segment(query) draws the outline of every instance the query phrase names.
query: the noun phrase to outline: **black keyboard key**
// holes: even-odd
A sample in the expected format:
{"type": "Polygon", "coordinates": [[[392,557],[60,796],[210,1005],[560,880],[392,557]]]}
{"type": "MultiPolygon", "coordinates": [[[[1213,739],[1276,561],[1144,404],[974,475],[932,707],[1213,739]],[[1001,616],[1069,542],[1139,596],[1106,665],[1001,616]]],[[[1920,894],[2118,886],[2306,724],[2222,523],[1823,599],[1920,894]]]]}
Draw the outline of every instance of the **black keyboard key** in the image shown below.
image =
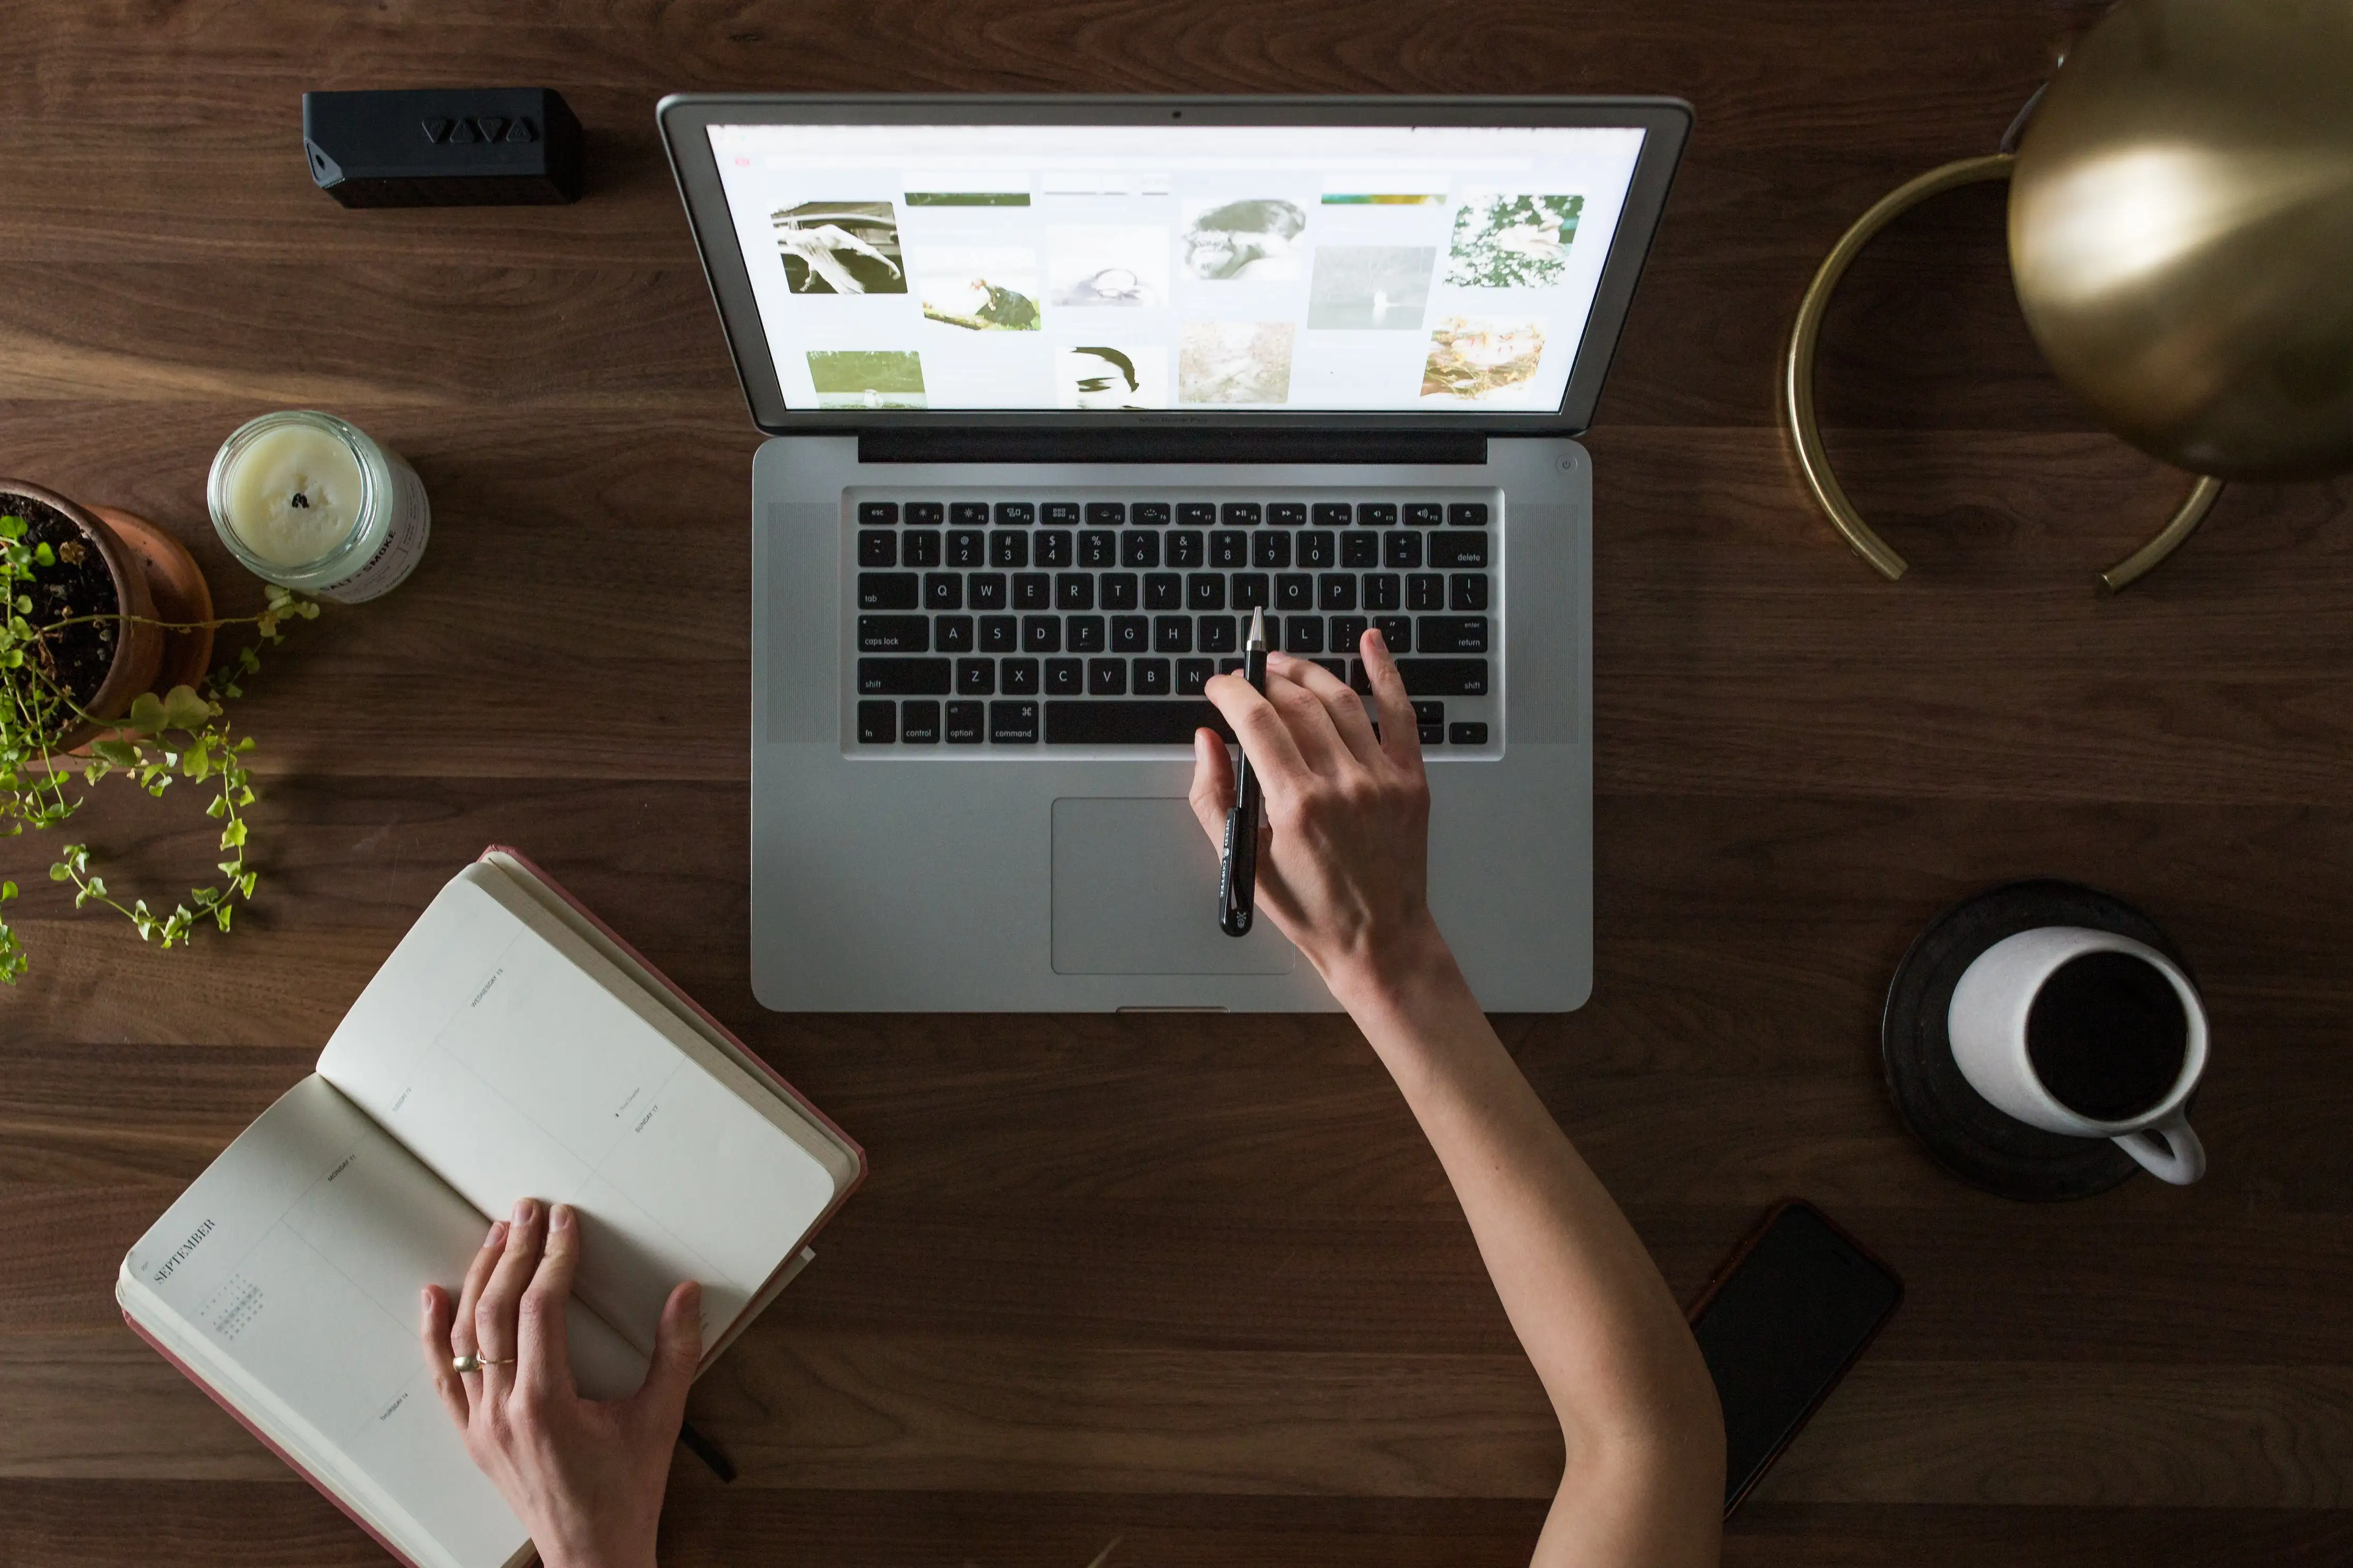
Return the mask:
{"type": "Polygon", "coordinates": [[[1374,618],[1374,629],[1378,631],[1392,656],[1414,651],[1412,620],[1405,616],[1378,616],[1374,618]]]}
{"type": "Polygon", "coordinates": [[[857,541],[858,564],[862,568],[887,569],[897,565],[896,533],[888,530],[860,531],[857,541]]]}
{"type": "Polygon", "coordinates": [[[1150,622],[1144,616],[1116,616],[1111,619],[1111,652],[1121,654],[1138,654],[1147,651],[1150,622]]]}
{"type": "Polygon", "coordinates": [[[1384,565],[1392,570],[1400,571],[1418,569],[1423,564],[1422,537],[1416,532],[1401,531],[1383,536],[1384,565]]]}
{"type": "Polygon", "coordinates": [[[1489,506],[1485,503],[1454,503],[1448,508],[1448,522],[1453,526],[1483,527],[1489,523],[1489,506]]]}
{"type": "Polygon", "coordinates": [[[858,607],[862,610],[912,610],[918,607],[919,583],[916,574],[910,573],[860,573],[857,580],[858,607]]]}
{"type": "Polygon", "coordinates": [[[1410,696],[1482,696],[1488,694],[1488,660],[1482,658],[1427,658],[1416,657],[1398,660],[1398,669],[1410,696]]]}
{"type": "Polygon", "coordinates": [[[1008,603],[1008,584],[1005,574],[992,573],[973,573],[967,578],[967,603],[975,610],[1004,610],[1008,603]]]}
{"type": "Polygon", "coordinates": [[[921,615],[905,616],[860,616],[858,620],[858,646],[861,652],[922,653],[929,651],[929,618],[921,615]]]}
{"type": "Polygon", "coordinates": [[[1048,502],[1041,505],[1039,514],[1040,521],[1046,525],[1065,526],[1076,525],[1081,520],[1082,510],[1079,504],[1074,502],[1048,502]]]}
{"type": "Polygon", "coordinates": [[[996,744],[1037,744],[1039,740],[1039,704],[1034,700],[999,701],[989,703],[989,740],[996,744]]]}
{"type": "Polygon", "coordinates": [[[959,526],[986,525],[988,521],[988,507],[987,503],[960,501],[950,504],[949,513],[951,521],[959,526]]]}
{"type": "Polygon", "coordinates": [[[901,535],[902,563],[910,567],[936,567],[941,564],[943,554],[943,537],[937,532],[919,531],[901,535]]]}
{"type": "Polygon", "coordinates": [[[1100,653],[1105,647],[1105,621],[1101,616],[1069,616],[1065,626],[1068,647],[1073,653],[1100,653]]]}
{"type": "Polygon", "coordinates": [[[996,659],[984,658],[955,660],[955,692],[963,696],[986,696],[993,694],[995,688],[996,659]]]}
{"type": "Polygon", "coordinates": [[[1417,611],[1436,611],[1444,608],[1444,578],[1436,574],[1415,574],[1407,578],[1407,608],[1417,611]]]}
{"type": "Polygon", "coordinates": [[[1097,658],[1087,660],[1088,692],[1093,696],[1122,696],[1126,692],[1127,660],[1118,658],[1097,658]]]}
{"type": "Polygon", "coordinates": [[[1113,610],[1133,610],[1139,605],[1139,579],[1132,573],[1114,573],[1103,574],[1098,580],[1100,602],[1103,608],[1113,610]]]}
{"type": "Polygon", "coordinates": [[[999,502],[995,505],[995,522],[999,526],[1029,526],[1035,521],[1036,510],[1033,502],[999,502]]]}
{"type": "Polygon", "coordinates": [[[898,740],[896,703],[885,700],[862,700],[857,704],[858,741],[862,744],[892,744],[898,740]]]}
{"type": "Polygon", "coordinates": [[[933,573],[925,575],[923,584],[923,607],[932,611],[954,611],[963,607],[964,584],[962,576],[955,573],[933,573]]]}
{"type": "Polygon", "coordinates": [[[976,645],[974,617],[967,616],[944,616],[934,618],[934,634],[937,651],[946,653],[971,652],[976,645]]]}
{"type": "Polygon", "coordinates": [[[1202,652],[1216,654],[1236,652],[1240,647],[1240,623],[1232,616],[1213,615],[1202,616],[1198,623],[1198,647],[1202,652]]]}
{"type": "Polygon", "coordinates": [[[981,565],[985,558],[985,534],[971,531],[952,531],[946,535],[947,564],[957,569],[970,569],[981,565]]]}
{"type": "Polygon", "coordinates": [[[1130,532],[1121,536],[1121,565],[1132,569],[1149,569],[1160,565],[1161,535],[1152,533],[1130,532]]]}
{"type": "Polygon", "coordinates": [[[1079,536],[1079,564],[1087,568],[1098,569],[1112,566],[1116,563],[1118,535],[1105,530],[1090,529],[1079,536]]]}
{"type": "Polygon", "coordinates": [[[1059,616],[1032,615],[1024,617],[1021,624],[1021,646],[1023,652],[1032,654],[1048,654],[1060,651],[1062,625],[1059,616]]]}
{"type": "Polygon", "coordinates": [[[945,509],[941,502],[907,502],[904,510],[904,521],[908,526],[927,527],[938,527],[944,522],[945,509]]]}
{"type": "Polygon", "coordinates": [[[1084,664],[1081,659],[1073,658],[1048,658],[1044,668],[1045,691],[1050,697],[1084,695],[1084,664]]]}
{"type": "Polygon", "coordinates": [[[1485,568],[1488,564],[1488,535],[1472,532],[1458,534],[1449,533],[1430,536],[1429,554],[1430,564],[1434,567],[1485,568]]]}
{"type": "Polygon", "coordinates": [[[1240,574],[1230,579],[1231,606],[1239,611],[1270,607],[1270,579],[1263,574],[1240,574]]]}
{"type": "Polygon", "coordinates": [[[1443,509],[1437,503],[1409,503],[1404,510],[1405,521],[1412,527],[1422,528],[1438,526],[1443,520],[1443,509]]]}
{"type": "Polygon", "coordinates": [[[979,619],[979,651],[991,654],[1002,654],[1015,652],[1018,646],[1018,624],[1015,617],[1009,615],[983,616],[979,619]]]}
{"type": "Polygon", "coordinates": [[[860,502],[858,509],[858,522],[864,527],[890,526],[898,522],[900,514],[898,503],[887,501],[860,502]]]}
{"type": "Polygon", "coordinates": [[[1055,608],[1064,611],[1084,611],[1093,608],[1094,580],[1092,575],[1082,573],[1064,573],[1055,577],[1055,608]]]}
{"type": "Polygon", "coordinates": [[[1262,570],[1278,570],[1292,565],[1293,535],[1279,532],[1263,532],[1251,538],[1251,564],[1262,570]]]}
{"type": "Polygon", "coordinates": [[[1416,510],[1409,510],[1408,521],[1417,526],[1435,526],[1439,520],[1434,513],[1416,510]]]}
{"type": "Polygon", "coordinates": [[[989,565],[1005,571],[1029,566],[1029,536],[1018,532],[1006,532],[991,535],[989,541],[989,565]]]}
{"type": "Polygon", "coordinates": [[[1171,664],[1166,658],[1153,658],[1134,659],[1132,683],[1134,695],[1141,697],[1166,697],[1171,691],[1171,664]]]}
{"type": "Polygon", "coordinates": [[[1249,565],[1249,535],[1234,530],[1221,530],[1209,534],[1209,564],[1226,571],[1249,565]]]}
{"type": "Polygon", "coordinates": [[[1324,611],[1345,611],[1356,609],[1357,601],[1357,582],[1353,574],[1332,573],[1318,577],[1318,608],[1324,611]]]}
{"type": "Polygon", "coordinates": [[[1366,609],[1372,611],[1397,610],[1402,606],[1401,578],[1394,573],[1368,574],[1363,580],[1364,603],[1366,609]]]}
{"type": "Polygon", "coordinates": [[[1417,725],[1419,742],[1425,747],[1444,744],[1445,726],[1437,724],[1417,725]]]}
{"type": "Polygon", "coordinates": [[[1345,527],[1352,521],[1354,509],[1347,503],[1323,502],[1315,503],[1313,510],[1314,521],[1318,527],[1345,527]]]}
{"type": "Polygon", "coordinates": [[[1187,653],[1192,651],[1192,619],[1186,616],[1161,616],[1155,618],[1153,624],[1153,645],[1155,651],[1166,654],[1187,653]]]}
{"type": "Polygon", "coordinates": [[[1314,659],[1311,661],[1345,683],[1348,679],[1347,661],[1337,658],[1324,658],[1314,659]]]}
{"type": "Polygon", "coordinates": [[[1126,521],[1126,505],[1119,502],[1092,502],[1086,505],[1085,513],[1087,522],[1091,527],[1115,528],[1126,521]]]}
{"type": "Polygon", "coordinates": [[[1450,607],[1458,611],[1483,611],[1489,607],[1489,583],[1484,574],[1456,574],[1450,578],[1450,607]]]}
{"type": "Polygon", "coordinates": [[[858,692],[862,696],[944,695],[949,690],[950,661],[944,658],[860,658],[857,662],[858,692]]]}
{"type": "Polygon", "coordinates": [[[1020,610],[1041,610],[1050,607],[1051,601],[1051,579],[1045,573],[1021,573],[1014,575],[1012,582],[1014,608],[1020,610]]]}
{"type": "Polygon", "coordinates": [[[1299,535],[1298,565],[1314,570],[1328,569],[1336,563],[1335,535],[1328,531],[1311,530],[1299,535]]]}
{"type": "Polygon", "coordinates": [[[1419,619],[1415,634],[1419,651],[1428,654],[1482,653],[1489,651],[1489,628],[1486,617],[1453,617],[1424,616],[1419,619]]]}
{"type": "Polygon", "coordinates": [[[1158,527],[1167,525],[1171,520],[1170,504],[1164,502],[1135,503],[1131,512],[1130,521],[1133,525],[1158,527]]]}
{"type": "Polygon", "coordinates": [[[1363,696],[1369,696],[1373,693],[1370,678],[1365,662],[1359,658],[1349,660],[1346,681],[1352,690],[1363,696]]]}
{"type": "Polygon", "coordinates": [[[1307,521],[1308,510],[1305,502],[1278,502],[1270,504],[1267,513],[1267,522],[1279,526],[1302,526],[1307,521]]]}
{"type": "Polygon", "coordinates": [[[1314,655],[1324,652],[1324,623],[1320,617],[1312,616],[1285,616],[1282,625],[1283,648],[1293,655],[1314,655]]]}
{"type": "Polygon", "coordinates": [[[1218,509],[1214,503],[1201,502],[1178,503],[1176,510],[1176,521],[1183,525],[1192,527],[1205,527],[1214,524],[1218,519],[1218,509]]]}
{"type": "Polygon", "coordinates": [[[1040,669],[1037,658],[1015,658],[1000,660],[1000,689],[1006,695],[1032,696],[1039,694],[1040,669]]]}
{"type": "Polygon", "coordinates": [[[1329,623],[1328,629],[1331,650],[1335,653],[1356,654],[1359,649],[1361,640],[1369,625],[1367,619],[1362,616],[1344,615],[1334,616],[1329,623]]]}
{"type": "Polygon", "coordinates": [[[1396,503],[1366,502],[1357,506],[1356,521],[1359,526],[1386,528],[1396,526],[1399,511],[1396,503]]]}
{"type": "Polygon", "coordinates": [[[1199,696],[1216,671],[1216,662],[1208,658],[1185,658],[1177,661],[1176,668],[1176,690],[1179,696],[1199,696]]]}
{"type": "Polygon", "coordinates": [[[1104,703],[1082,701],[1048,702],[1046,708],[1047,742],[1050,744],[1097,745],[1142,744],[1191,746],[1195,731],[1208,727],[1231,742],[1232,731],[1212,704],[1202,698],[1104,703]]]}
{"type": "Polygon", "coordinates": [[[1195,573],[1186,579],[1186,608],[1195,612],[1211,612],[1223,610],[1226,606],[1227,587],[1225,576],[1217,573],[1195,573]]]}
{"type": "Polygon", "coordinates": [[[1074,563],[1074,534],[1065,530],[1049,530],[1036,535],[1035,560],[1039,567],[1057,570],[1069,569],[1074,563]]]}
{"type": "Polygon", "coordinates": [[[1360,570],[1379,565],[1379,536],[1356,532],[1341,535],[1341,564],[1345,567],[1360,570]]]}
{"type": "Polygon", "coordinates": [[[1487,741],[1487,725],[1481,721],[1464,721],[1455,723],[1449,727],[1448,736],[1450,743],[1458,745],[1483,746],[1487,741]]]}
{"type": "Polygon", "coordinates": [[[1314,608],[1314,579],[1305,574],[1287,574],[1277,576],[1274,581],[1274,608],[1286,614],[1308,611],[1314,608]]]}
{"type": "Polygon", "coordinates": [[[936,700],[908,700],[900,705],[900,735],[902,742],[909,744],[937,744],[940,739],[941,704],[936,700]]]}
{"type": "Polygon", "coordinates": [[[1178,569],[1197,569],[1205,563],[1205,535],[1198,531],[1185,530],[1173,532],[1167,536],[1166,564],[1178,569]]]}
{"type": "Polygon", "coordinates": [[[1262,511],[1260,503],[1241,502],[1227,502],[1221,507],[1220,519],[1229,527],[1244,528],[1260,526],[1262,511]]]}
{"type": "Polygon", "coordinates": [[[1418,724],[1430,724],[1443,723],[1445,716],[1445,708],[1442,701],[1433,700],[1413,700],[1410,705],[1418,724]]]}
{"type": "Polygon", "coordinates": [[[946,704],[945,738],[949,744],[977,744],[984,740],[985,711],[983,703],[974,701],[952,701],[946,704]]]}
{"type": "Polygon", "coordinates": [[[1182,579],[1175,573],[1147,574],[1144,580],[1145,607],[1149,610],[1173,610],[1182,606],[1182,579]]]}

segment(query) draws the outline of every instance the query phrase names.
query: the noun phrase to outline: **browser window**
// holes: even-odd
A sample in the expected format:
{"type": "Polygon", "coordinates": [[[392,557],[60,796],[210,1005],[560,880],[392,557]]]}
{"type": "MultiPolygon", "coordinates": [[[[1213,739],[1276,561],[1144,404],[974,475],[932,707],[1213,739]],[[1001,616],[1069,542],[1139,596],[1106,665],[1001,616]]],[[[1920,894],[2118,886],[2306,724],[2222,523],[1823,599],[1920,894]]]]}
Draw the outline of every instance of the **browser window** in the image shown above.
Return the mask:
{"type": "Polygon", "coordinates": [[[712,149],[787,408],[807,409],[1552,412],[1561,405],[1644,136],[1641,129],[1548,127],[843,125],[712,125],[712,149]]]}

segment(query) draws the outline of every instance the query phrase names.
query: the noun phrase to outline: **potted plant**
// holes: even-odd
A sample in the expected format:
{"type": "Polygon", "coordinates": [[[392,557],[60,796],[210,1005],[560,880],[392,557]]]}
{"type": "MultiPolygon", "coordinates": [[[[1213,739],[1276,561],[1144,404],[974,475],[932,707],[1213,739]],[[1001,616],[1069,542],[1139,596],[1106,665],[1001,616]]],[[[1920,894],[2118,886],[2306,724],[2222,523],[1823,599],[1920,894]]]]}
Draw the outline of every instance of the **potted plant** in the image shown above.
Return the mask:
{"type": "MultiPolygon", "coordinates": [[[[94,900],[124,915],[142,936],[167,948],[188,940],[200,919],[227,932],[235,903],[251,900],[258,876],[248,866],[245,810],[257,800],[245,760],[254,742],[233,732],[225,704],[242,695],[241,680],[259,669],[258,643],[279,643],[289,619],[316,617],[317,605],[272,585],[265,610],[251,616],[216,618],[204,578],[186,551],[151,522],[111,509],[86,508],[37,485],[0,479],[0,837],[55,828],[70,819],[83,803],[79,789],[118,771],[159,798],[179,778],[211,790],[206,814],[221,823],[222,883],[196,889],[165,913],[138,897],[126,904],[110,891],[85,843],[64,845],[48,871],[51,880],[74,884],[78,909],[94,900]],[[217,628],[248,625],[258,634],[220,673],[209,669],[217,628]]],[[[14,984],[29,966],[15,931],[0,919],[0,982],[14,984]]],[[[0,880],[0,906],[18,896],[16,882],[0,880]]]]}

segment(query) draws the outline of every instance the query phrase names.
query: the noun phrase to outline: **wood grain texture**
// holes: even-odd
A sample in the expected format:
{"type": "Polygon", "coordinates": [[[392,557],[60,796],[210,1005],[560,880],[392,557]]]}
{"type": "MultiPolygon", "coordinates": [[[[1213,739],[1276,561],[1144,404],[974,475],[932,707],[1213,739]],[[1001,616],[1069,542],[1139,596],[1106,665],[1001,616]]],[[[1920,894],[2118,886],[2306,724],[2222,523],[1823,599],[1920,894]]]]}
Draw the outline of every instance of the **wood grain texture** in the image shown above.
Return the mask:
{"type": "MultiPolygon", "coordinates": [[[[2091,584],[2172,508],[2185,481],[2105,435],[2042,369],[2010,297],[1999,190],[1961,191],[1905,216],[1858,261],[1824,327],[1819,382],[1831,449],[1855,500],[1915,567],[1880,584],[1808,506],[1774,418],[1773,379],[1790,310],[1823,250],[1871,199],[1931,163],[1988,149],[2095,0],[1992,0],[1968,6],[1525,0],[611,0],[313,6],[285,0],[22,0],[0,12],[12,89],[0,153],[0,470],[152,515],[190,543],[231,605],[256,598],[204,524],[204,466],[226,430],[266,406],[332,406],[407,454],[435,497],[432,551],[397,595],[300,629],[253,690],[265,899],[235,939],[165,956],[55,895],[41,844],[7,845],[37,972],[0,1009],[0,1563],[373,1563],[381,1553],[119,1325],[109,1288],[126,1245],[309,1061],[418,908],[484,842],[520,842],[863,1140],[875,1171],[805,1276],[694,1394],[694,1417],[744,1468],[733,1488],[681,1459],[663,1535],[668,1563],[1083,1564],[1116,1538],[1115,1564],[1515,1564],[1534,1542],[1559,1444],[1429,1150],[1345,1020],[765,1015],[746,983],[747,422],[650,119],[665,90],[1678,91],[1700,117],[1596,426],[1597,991],[1578,1015],[1498,1021],[1532,1079],[1687,1295],[1769,1200],[1802,1192],[1849,1222],[1906,1277],[1907,1305],[1731,1529],[1729,1564],[2335,1564],[2353,1557],[2352,1123],[2353,550],[2346,483],[2232,488],[2190,546],[2121,599],[2091,584]],[[2020,875],[2073,876],[2138,902],[2174,934],[2205,984],[2217,1044],[2197,1112],[2214,1170],[2188,1192],[2138,1180],[2086,1205],[2021,1208],[1956,1186],[1909,1142],[1877,1087],[1877,1007],[1911,934],[1957,897],[2020,875]],[[478,81],[557,85],[587,124],[591,193],[577,207],[344,213],[310,187],[295,141],[301,89],[478,81]]],[[[117,879],[168,891],[209,867],[205,822],[104,788],[84,821],[117,879]]]]}

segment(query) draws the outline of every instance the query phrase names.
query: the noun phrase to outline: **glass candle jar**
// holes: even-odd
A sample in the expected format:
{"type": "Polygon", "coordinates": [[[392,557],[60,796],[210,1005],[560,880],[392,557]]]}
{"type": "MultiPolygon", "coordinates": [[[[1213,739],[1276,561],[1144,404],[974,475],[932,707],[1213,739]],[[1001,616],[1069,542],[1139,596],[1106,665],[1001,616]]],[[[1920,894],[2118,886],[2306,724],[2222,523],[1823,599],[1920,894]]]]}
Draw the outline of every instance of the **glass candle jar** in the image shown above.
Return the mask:
{"type": "Polygon", "coordinates": [[[216,455],[207,480],[210,516],[223,542],[242,564],[265,580],[325,600],[353,604],[381,595],[402,583],[422,557],[429,533],[429,508],[423,484],[406,461],[344,420],[318,411],[298,410],[263,414],[234,431],[216,455]]]}

